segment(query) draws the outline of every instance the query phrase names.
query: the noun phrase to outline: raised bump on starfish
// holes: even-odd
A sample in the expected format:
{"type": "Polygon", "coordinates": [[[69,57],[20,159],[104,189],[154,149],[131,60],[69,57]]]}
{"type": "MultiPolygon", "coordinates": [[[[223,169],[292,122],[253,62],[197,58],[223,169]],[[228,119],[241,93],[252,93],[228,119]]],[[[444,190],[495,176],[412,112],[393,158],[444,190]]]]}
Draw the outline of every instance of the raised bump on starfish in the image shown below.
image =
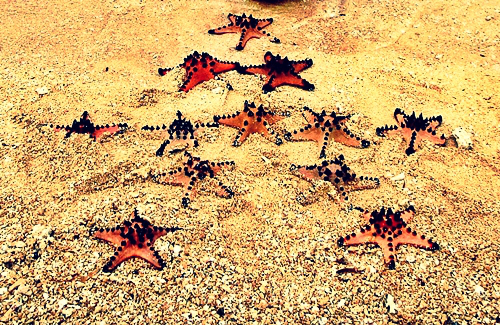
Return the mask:
{"type": "Polygon", "coordinates": [[[297,61],[290,60],[286,57],[282,58],[278,55],[274,56],[271,52],[267,52],[264,57],[265,64],[261,65],[256,65],[238,68],[239,72],[247,74],[263,74],[267,76],[266,82],[263,87],[264,94],[265,93],[269,92],[282,85],[289,85],[298,87],[302,89],[310,91],[314,90],[315,86],[299,76],[298,73],[310,67],[313,63],[312,59],[308,59],[297,61]]]}
{"type": "Polygon", "coordinates": [[[105,125],[95,125],[91,122],[89,114],[87,111],[84,111],[79,121],[74,120],[71,126],[67,125],[66,126],[62,125],[61,126],[57,125],[54,127],[51,123],[50,127],[54,129],[57,132],[63,130],[67,131],[65,138],[70,137],[72,133],[83,134],[87,134],[96,141],[100,137],[106,132],[112,134],[117,133],[119,134],[124,132],[129,126],[125,123],[113,124],[110,126],[109,124],[105,125]]]}
{"type": "MultiPolygon", "coordinates": [[[[267,27],[273,22],[273,18],[263,19],[256,19],[251,15],[247,17],[244,13],[240,16],[229,13],[227,17],[230,21],[228,25],[209,30],[208,33],[211,34],[240,33],[241,33],[240,39],[238,44],[235,49],[239,51],[243,50],[249,40],[253,38],[260,38],[266,35],[270,37],[271,35],[263,30],[263,28],[267,27]]],[[[280,43],[280,39],[274,38],[272,41],[276,43],[280,43]]]]}
{"type": "Polygon", "coordinates": [[[320,114],[313,111],[307,107],[303,107],[305,117],[309,124],[299,130],[295,130],[291,132],[287,132],[284,136],[287,141],[315,141],[319,144],[321,144],[320,158],[326,158],[326,147],[332,139],[337,142],[339,142],[351,147],[366,148],[370,145],[370,142],[366,140],[362,140],[359,136],[354,135],[345,125],[345,123],[350,116],[341,116],[332,111],[332,113],[328,114],[323,110],[320,114]]]}
{"type": "Polygon", "coordinates": [[[151,131],[158,130],[166,130],[169,138],[164,141],[156,152],[157,157],[163,156],[165,149],[168,149],[168,153],[173,153],[187,149],[189,147],[197,147],[199,144],[196,138],[200,130],[206,127],[218,127],[218,123],[197,123],[193,125],[190,121],[183,117],[181,112],[177,110],[177,118],[172,122],[168,128],[164,123],[162,126],[147,126],[142,127],[142,130],[147,130],[151,131]]]}
{"type": "Polygon", "coordinates": [[[404,151],[408,155],[415,153],[422,139],[426,139],[438,145],[443,146],[445,145],[446,141],[444,134],[437,137],[436,128],[440,126],[442,122],[442,116],[433,116],[429,118],[424,118],[422,114],[417,117],[414,112],[410,115],[405,114],[400,108],[396,108],[394,115],[398,125],[379,127],[376,130],[377,135],[384,137],[386,134],[389,135],[395,133],[401,133],[408,144],[408,148],[404,151]]]}
{"type": "MultiPolygon", "coordinates": [[[[186,70],[186,72],[183,83],[179,89],[179,91],[187,92],[197,85],[205,81],[216,78],[220,74],[228,71],[237,69],[240,63],[234,62],[221,61],[204,52],[200,53],[196,51],[184,58],[184,62],[178,66],[186,70]]],[[[162,76],[174,68],[159,68],[158,73],[162,76]]]]}
{"type": "Polygon", "coordinates": [[[319,165],[302,166],[292,165],[291,167],[291,171],[296,171],[309,182],[321,180],[329,182],[334,185],[340,194],[341,200],[348,200],[347,193],[351,191],[376,188],[380,185],[379,179],[375,177],[359,176],[352,172],[349,167],[345,164],[343,154],[332,160],[325,160],[319,165]]]}
{"type": "Polygon", "coordinates": [[[249,103],[245,100],[243,112],[237,112],[231,116],[214,116],[214,121],[217,123],[240,129],[240,131],[233,142],[233,146],[238,146],[242,144],[251,133],[259,133],[261,134],[270,140],[274,137],[274,142],[278,145],[282,144],[282,140],[276,132],[268,126],[281,120],[287,113],[279,115],[264,108],[263,105],[256,106],[253,102],[249,103]]]}
{"type": "Polygon", "coordinates": [[[338,246],[349,246],[370,243],[375,244],[382,248],[385,263],[388,265],[389,269],[395,269],[395,256],[397,247],[403,244],[407,244],[426,249],[433,250],[439,249],[439,245],[431,240],[425,238],[425,236],[418,236],[416,231],[412,231],[407,225],[411,220],[415,213],[414,207],[410,206],[409,208],[401,212],[393,212],[390,208],[386,211],[383,207],[380,212],[376,211],[372,212],[365,211],[363,215],[365,219],[369,222],[369,225],[362,227],[358,233],[353,233],[345,237],[341,237],[338,241],[338,246]]]}
{"type": "Polygon", "coordinates": [[[140,217],[136,209],[132,214],[132,221],[124,221],[123,225],[109,229],[101,229],[93,233],[95,237],[106,241],[118,247],[114,254],[103,268],[103,272],[111,272],[120,264],[126,260],[135,257],[141,258],[153,265],[156,269],[161,269],[166,265],[158,253],[153,248],[154,243],[158,238],[182,229],[177,227],[167,228],[152,226],[150,222],[140,217]]]}
{"type": "MultiPolygon", "coordinates": [[[[163,184],[183,186],[186,190],[181,202],[184,208],[188,207],[192,196],[196,194],[195,184],[207,177],[214,178],[217,173],[221,171],[222,167],[229,166],[234,166],[234,161],[229,161],[214,163],[207,160],[202,160],[198,157],[193,157],[187,152],[185,152],[184,167],[179,167],[178,169],[157,175],[152,176],[154,181],[158,183],[163,184]]],[[[228,187],[219,182],[215,190],[217,195],[221,197],[228,198],[233,197],[234,192],[228,187]]]]}

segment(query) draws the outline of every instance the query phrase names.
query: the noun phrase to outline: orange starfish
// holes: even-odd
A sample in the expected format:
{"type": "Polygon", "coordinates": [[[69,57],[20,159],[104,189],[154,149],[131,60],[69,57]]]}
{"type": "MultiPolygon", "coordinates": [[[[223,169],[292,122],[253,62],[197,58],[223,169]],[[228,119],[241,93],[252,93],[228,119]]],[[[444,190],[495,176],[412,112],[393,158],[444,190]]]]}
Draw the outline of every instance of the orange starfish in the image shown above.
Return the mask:
{"type": "Polygon", "coordinates": [[[324,110],[320,113],[316,113],[307,107],[304,107],[305,117],[309,124],[299,130],[295,130],[292,132],[285,133],[285,139],[289,141],[312,140],[322,145],[320,154],[320,158],[326,158],[326,148],[331,139],[332,140],[342,143],[348,146],[362,148],[367,148],[370,144],[368,140],[363,140],[349,131],[345,125],[345,123],[350,116],[342,116],[338,115],[334,112],[327,114],[324,110]]]}
{"type": "Polygon", "coordinates": [[[282,58],[278,55],[274,56],[269,50],[264,57],[265,63],[262,65],[256,65],[244,67],[239,67],[238,72],[246,74],[262,74],[267,76],[267,80],[262,89],[263,89],[264,93],[267,93],[282,85],[289,85],[298,87],[305,90],[312,91],[315,89],[314,85],[299,76],[298,73],[312,66],[313,62],[312,59],[308,59],[297,61],[290,60],[286,57],[282,58]]]}
{"type": "Polygon", "coordinates": [[[260,133],[269,139],[271,136],[275,136],[275,143],[278,145],[282,144],[282,140],[271,128],[267,127],[279,121],[288,114],[279,115],[267,110],[261,104],[258,108],[253,102],[249,104],[248,101],[245,100],[243,112],[237,112],[231,116],[214,116],[214,122],[240,129],[240,131],[233,143],[233,146],[238,146],[242,144],[251,133],[260,133]]]}
{"type": "Polygon", "coordinates": [[[133,220],[124,222],[123,226],[107,229],[101,229],[94,234],[95,237],[106,241],[118,247],[113,255],[103,269],[104,272],[110,272],[127,259],[134,257],[138,257],[144,259],[158,269],[162,269],[165,264],[157,252],[153,248],[154,243],[158,238],[182,229],[177,227],[167,228],[152,226],[150,222],[140,217],[136,208],[132,214],[133,220]]]}
{"type": "MultiPolygon", "coordinates": [[[[233,62],[221,61],[211,56],[207,53],[203,52],[200,54],[196,51],[185,58],[183,63],[178,66],[184,68],[186,72],[183,83],[180,88],[179,91],[187,92],[200,83],[216,78],[218,74],[239,68],[239,63],[233,62]]],[[[158,73],[163,76],[174,68],[159,68],[158,73]]]]}
{"type": "Polygon", "coordinates": [[[406,244],[431,250],[438,250],[440,246],[424,236],[418,236],[417,233],[407,226],[407,222],[410,222],[415,213],[414,207],[410,206],[409,208],[401,212],[393,212],[390,208],[386,211],[383,207],[380,212],[376,211],[370,213],[367,211],[364,212],[364,217],[370,224],[361,228],[360,232],[351,234],[345,237],[341,237],[338,241],[339,246],[348,246],[369,243],[375,244],[382,248],[385,262],[389,267],[389,269],[395,269],[395,251],[399,245],[406,244]]]}
{"type": "Polygon", "coordinates": [[[301,166],[292,165],[290,170],[296,171],[308,181],[314,181],[323,180],[329,182],[334,185],[341,195],[341,199],[348,200],[347,192],[357,190],[376,188],[381,184],[378,178],[363,176],[357,177],[356,173],[352,173],[349,167],[345,164],[343,155],[341,155],[334,160],[324,161],[319,165],[301,166]]]}
{"type": "Polygon", "coordinates": [[[376,134],[383,137],[386,134],[390,134],[400,132],[403,136],[409,145],[405,152],[408,155],[415,153],[422,139],[427,139],[438,145],[445,146],[446,140],[444,134],[439,137],[436,133],[436,128],[440,126],[442,122],[442,118],[440,115],[424,119],[421,113],[417,118],[414,111],[411,115],[406,115],[400,108],[396,108],[394,115],[398,125],[380,127],[376,129],[376,134]]]}
{"type": "MultiPolygon", "coordinates": [[[[191,197],[196,194],[195,184],[207,177],[214,178],[217,173],[221,171],[223,166],[234,166],[234,161],[229,161],[214,163],[207,160],[202,160],[198,157],[193,157],[187,152],[185,152],[184,168],[179,167],[177,170],[153,176],[154,180],[159,183],[173,185],[179,185],[184,187],[186,191],[182,201],[183,208],[189,205],[191,197]]],[[[228,187],[219,182],[217,190],[217,194],[221,197],[230,198],[234,195],[233,191],[228,187]]]]}
{"type": "MultiPolygon", "coordinates": [[[[255,38],[260,38],[263,36],[272,36],[266,32],[262,29],[268,26],[273,22],[273,18],[263,19],[256,19],[251,15],[247,17],[244,13],[242,16],[235,15],[230,13],[228,16],[230,23],[226,26],[220,27],[216,29],[212,29],[207,32],[210,34],[242,33],[238,44],[235,49],[239,51],[243,50],[246,44],[250,39],[255,38]]],[[[280,43],[280,39],[274,38],[271,42],[280,43]]]]}

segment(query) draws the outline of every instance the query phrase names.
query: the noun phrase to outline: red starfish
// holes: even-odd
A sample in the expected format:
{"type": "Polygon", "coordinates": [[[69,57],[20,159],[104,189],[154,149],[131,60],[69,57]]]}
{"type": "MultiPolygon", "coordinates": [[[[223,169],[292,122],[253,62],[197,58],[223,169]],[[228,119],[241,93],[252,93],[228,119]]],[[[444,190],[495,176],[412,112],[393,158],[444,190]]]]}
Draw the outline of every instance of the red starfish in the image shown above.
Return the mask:
{"type": "MultiPolygon", "coordinates": [[[[185,152],[184,168],[179,167],[177,170],[153,176],[153,179],[158,183],[184,186],[186,191],[185,195],[182,199],[182,203],[183,207],[187,207],[190,202],[190,197],[196,193],[196,189],[194,187],[195,183],[204,179],[207,177],[214,178],[216,173],[220,172],[223,166],[234,166],[234,161],[229,161],[214,163],[207,160],[202,160],[198,157],[193,157],[187,152],[185,152]]],[[[232,190],[228,187],[219,182],[217,192],[218,195],[225,198],[231,198],[234,194],[232,190]]]]}
{"type": "MultiPolygon", "coordinates": [[[[214,58],[207,53],[203,52],[200,54],[196,51],[185,58],[183,63],[178,66],[186,69],[186,74],[184,78],[184,81],[179,90],[182,91],[187,92],[195,86],[204,81],[216,78],[218,74],[239,68],[239,63],[233,62],[219,61],[218,59],[214,58]]],[[[173,69],[171,68],[159,68],[158,73],[162,76],[173,69]]]]}
{"type": "Polygon", "coordinates": [[[264,93],[272,91],[277,87],[283,85],[291,85],[310,91],[315,89],[314,85],[303,79],[297,74],[313,65],[312,59],[307,59],[299,61],[293,61],[288,59],[287,57],[281,59],[280,55],[273,56],[271,52],[267,52],[264,57],[265,64],[257,66],[239,67],[238,72],[249,74],[263,74],[268,77],[263,88],[264,93]]]}
{"type": "Polygon", "coordinates": [[[365,148],[369,146],[370,142],[366,140],[362,140],[350,132],[345,125],[345,123],[350,116],[337,116],[334,111],[328,115],[324,110],[320,113],[316,113],[307,107],[304,107],[306,118],[309,124],[298,131],[294,129],[293,134],[289,132],[285,134],[285,139],[291,141],[310,140],[315,141],[322,145],[320,154],[320,158],[326,158],[326,148],[331,139],[344,144],[348,146],[365,148]]]}
{"type": "Polygon", "coordinates": [[[177,111],[177,119],[174,120],[167,129],[166,125],[161,126],[145,126],[141,129],[150,131],[157,130],[165,130],[166,128],[170,137],[162,143],[160,147],[156,152],[156,156],[163,156],[164,150],[168,147],[169,149],[169,153],[173,153],[184,150],[189,147],[197,147],[199,142],[195,138],[199,130],[205,127],[218,127],[218,123],[208,123],[206,124],[202,123],[193,125],[190,121],[185,119],[180,111],[177,111]],[[183,146],[180,149],[178,145],[183,146]]]}
{"type": "Polygon", "coordinates": [[[273,135],[275,135],[275,142],[278,146],[283,142],[274,131],[270,128],[268,126],[280,121],[283,117],[267,110],[261,104],[258,108],[253,102],[249,105],[248,101],[245,101],[243,112],[237,112],[231,116],[214,116],[214,122],[240,129],[240,131],[233,143],[233,146],[238,146],[242,144],[251,133],[260,133],[269,138],[273,135]]]}
{"type": "MultiPolygon", "coordinates": [[[[110,126],[108,125],[105,126],[95,125],[91,122],[88,112],[85,110],[78,122],[75,118],[71,126],[60,126],[58,125],[54,128],[56,132],[63,130],[67,131],[65,138],[70,137],[72,133],[83,134],[88,134],[95,141],[106,132],[113,134],[116,133],[121,133],[128,127],[126,123],[120,123],[117,125],[114,124],[110,126]]],[[[54,127],[51,124],[50,127],[54,127]]]]}
{"type": "Polygon", "coordinates": [[[367,211],[364,212],[364,218],[371,224],[362,227],[359,233],[354,233],[338,240],[339,246],[348,246],[369,243],[376,244],[382,248],[385,262],[391,270],[395,268],[395,251],[400,244],[407,244],[431,250],[435,250],[439,249],[439,245],[433,242],[429,239],[425,239],[425,236],[417,236],[416,231],[412,231],[410,227],[407,227],[407,222],[410,222],[415,213],[414,207],[410,206],[409,208],[401,212],[393,212],[390,208],[386,211],[383,207],[380,212],[376,211],[370,213],[367,211]]]}
{"type": "Polygon", "coordinates": [[[113,255],[103,269],[104,272],[110,272],[127,259],[134,257],[138,257],[144,259],[158,269],[162,269],[165,264],[157,252],[153,248],[154,243],[158,238],[168,234],[169,232],[173,232],[183,229],[178,227],[167,228],[152,226],[150,222],[139,217],[137,210],[135,209],[132,215],[132,221],[124,221],[123,226],[109,229],[101,229],[94,234],[95,237],[106,241],[118,247],[113,255]]]}
{"type": "Polygon", "coordinates": [[[362,176],[357,177],[356,173],[351,173],[349,167],[345,164],[343,155],[341,155],[334,160],[324,161],[320,165],[300,166],[292,165],[290,170],[296,171],[308,181],[315,181],[322,180],[327,181],[333,184],[341,194],[341,199],[348,200],[347,192],[357,190],[376,188],[380,185],[379,179],[377,178],[362,176]]]}
{"type": "Polygon", "coordinates": [[[438,145],[445,145],[446,140],[445,135],[437,136],[435,129],[440,126],[442,122],[442,118],[440,115],[424,119],[421,113],[417,118],[414,111],[411,115],[406,115],[400,108],[396,108],[394,115],[398,125],[379,127],[376,131],[378,136],[385,136],[385,134],[390,134],[398,132],[402,134],[409,146],[405,151],[407,155],[413,154],[418,146],[422,139],[427,139],[438,145]]]}
{"type": "MultiPolygon", "coordinates": [[[[273,22],[273,18],[263,19],[257,19],[251,16],[247,17],[244,13],[241,17],[230,13],[228,16],[230,23],[226,26],[220,27],[216,29],[212,29],[207,32],[210,34],[242,33],[238,44],[235,49],[239,51],[243,50],[247,42],[252,38],[260,38],[263,36],[272,36],[269,34],[262,30],[273,22]]],[[[274,38],[271,42],[280,43],[280,39],[274,38]]]]}

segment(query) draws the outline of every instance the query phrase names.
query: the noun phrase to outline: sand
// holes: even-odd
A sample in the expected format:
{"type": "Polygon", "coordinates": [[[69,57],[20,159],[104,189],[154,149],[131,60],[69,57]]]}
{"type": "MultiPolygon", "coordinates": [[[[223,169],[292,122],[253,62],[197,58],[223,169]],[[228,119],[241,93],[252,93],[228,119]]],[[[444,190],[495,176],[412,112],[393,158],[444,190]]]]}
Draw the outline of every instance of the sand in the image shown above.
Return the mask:
{"type": "Polygon", "coordinates": [[[498,51],[500,11],[496,1],[283,1],[272,3],[253,1],[155,1],[151,0],[81,1],[3,1],[0,13],[0,158],[0,321],[13,324],[134,324],[139,323],[196,324],[500,324],[499,240],[500,236],[499,116],[500,55],[498,51]],[[200,135],[200,146],[189,152],[209,161],[234,160],[235,167],[216,176],[236,193],[230,200],[214,195],[214,180],[204,182],[187,210],[181,206],[182,188],[154,183],[149,175],[180,167],[183,154],[154,156],[165,135],[160,132],[143,132],[142,125],[169,124],[179,109],[190,121],[209,122],[215,116],[242,110],[245,99],[291,115],[273,126],[279,133],[306,125],[301,107],[352,114],[350,129],[373,143],[369,148],[359,149],[332,142],[326,151],[329,160],[341,154],[355,173],[381,178],[380,188],[351,192],[348,202],[339,201],[329,187],[315,186],[292,173],[289,166],[320,163],[318,147],[314,142],[286,142],[279,147],[256,133],[239,147],[231,146],[238,130],[227,127],[208,129],[200,135]],[[315,64],[300,74],[317,87],[313,92],[286,86],[268,94],[262,94],[263,77],[228,72],[185,93],[176,91],[182,81],[181,69],[160,78],[156,69],[178,65],[194,50],[243,64],[261,64],[266,50],[297,60],[311,58],[315,64]],[[409,225],[441,245],[437,252],[405,245],[398,248],[396,270],[389,270],[377,245],[338,247],[337,240],[366,224],[356,206],[372,211],[385,207],[401,210],[413,204],[417,213],[409,225]],[[155,248],[168,264],[161,272],[139,258],[126,261],[111,274],[100,271],[115,249],[92,235],[96,229],[116,226],[129,218],[134,209],[155,225],[185,229],[156,240],[155,248]],[[377,137],[375,129],[394,122],[393,113],[396,107],[430,116],[442,115],[443,123],[437,131],[449,137],[460,126],[472,139],[472,147],[436,146],[426,140],[415,154],[407,157],[402,136],[377,137]],[[235,51],[239,35],[208,35],[207,30],[226,24],[228,12],[275,19],[266,30],[282,41],[279,45],[264,38],[251,40],[243,51],[235,51]],[[87,110],[95,123],[128,123],[128,132],[94,141],[84,134],[64,138],[64,132],[54,132],[48,124],[69,124],[87,110]],[[309,194],[307,203],[298,199],[309,194]]]}

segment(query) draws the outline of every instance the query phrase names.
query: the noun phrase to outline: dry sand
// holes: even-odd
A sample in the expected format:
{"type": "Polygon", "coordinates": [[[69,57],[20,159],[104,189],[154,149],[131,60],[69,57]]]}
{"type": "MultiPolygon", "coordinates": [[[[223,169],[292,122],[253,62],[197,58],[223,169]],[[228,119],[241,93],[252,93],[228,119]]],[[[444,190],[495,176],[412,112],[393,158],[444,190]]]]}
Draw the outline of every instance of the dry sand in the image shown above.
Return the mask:
{"type": "Polygon", "coordinates": [[[14,324],[135,324],[139,323],[246,324],[489,324],[500,323],[499,115],[500,56],[499,52],[500,8],[497,1],[283,1],[271,4],[257,1],[161,1],[157,0],[75,1],[2,1],[0,15],[0,162],[0,320],[14,324]],[[246,99],[292,115],[275,126],[280,132],[305,125],[300,111],[303,106],[354,114],[351,129],[374,142],[368,149],[356,149],[332,142],[327,151],[328,159],[343,153],[349,166],[358,174],[380,177],[380,188],[350,193],[350,202],[339,202],[318,190],[306,206],[296,200],[311,189],[311,184],[289,172],[290,164],[318,164],[319,147],[313,142],[287,142],[279,147],[259,135],[253,135],[240,147],[230,146],[238,131],[224,126],[204,133],[192,155],[215,161],[235,160],[236,168],[217,177],[237,193],[231,200],[213,195],[213,183],[207,181],[189,209],[181,208],[182,188],[153,183],[148,174],[178,167],[183,155],[155,157],[163,134],[140,131],[142,125],[170,123],[179,109],[191,121],[212,121],[212,116],[241,110],[246,99]],[[157,68],[177,65],[193,50],[208,52],[219,59],[260,65],[267,50],[296,59],[313,58],[314,65],[300,74],[316,86],[314,93],[286,86],[262,95],[263,78],[230,72],[194,88],[187,94],[177,92],[182,76],[175,72],[160,78],[157,68]],[[409,246],[400,246],[394,272],[384,265],[381,249],[373,245],[338,247],[337,240],[365,223],[353,205],[373,210],[383,207],[403,208],[413,203],[417,214],[409,225],[441,245],[441,250],[432,252],[409,246]],[[183,231],[160,238],[154,246],[168,265],[160,272],[139,258],[126,261],[111,274],[100,272],[115,248],[91,236],[96,227],[113,227],[129,217],[134,208],[156,225],[185,227],[183,231]],[[378,138],[375,127],[395,123],[392,114],[396,107],[429,115],[442,115],[444,123],[437,131],[448,135],[461,126],[472,136],[473,148],[437,147],[426,141],[418,152],[407,158],[402,137],[378,138]],[[251,40],[243,52],[235,51],[239,35],[209,35],[206,30],[226,24],[228,12],[275,19],[267,31],[282,40],[278,45],[265,38],[251,40]],[[127,122],[130,131],[95,142],[85,135],[73,135],[65,140],[63,132],[54,133],[46,124],[69,124],[87,109],[95,123],[127,122]],[[355,268],[362,273],[336,273],[343,268],[355,268]],[[404,180],[390,180],[404,172],[404,180]],[[235,88],[231,92],[225,88],[227,81],[235,88]]]}

